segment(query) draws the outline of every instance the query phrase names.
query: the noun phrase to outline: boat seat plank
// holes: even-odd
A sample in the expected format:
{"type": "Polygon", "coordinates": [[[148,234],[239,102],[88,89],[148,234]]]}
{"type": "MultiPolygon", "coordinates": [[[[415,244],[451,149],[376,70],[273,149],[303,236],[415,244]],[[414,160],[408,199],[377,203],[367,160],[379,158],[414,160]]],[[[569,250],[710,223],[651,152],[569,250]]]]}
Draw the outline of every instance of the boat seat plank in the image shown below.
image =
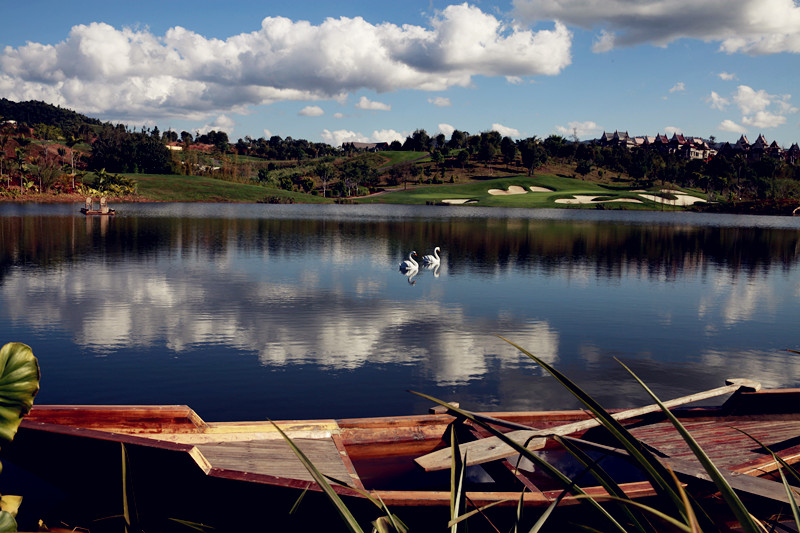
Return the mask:
{"type": "MultiPolygon", "coordinates": [[[[313,481],[312,477],[285,441],[269,439],[253,441],[205,443],[195,445],[212,467],[252,474],[258,474],[309,481],[313,481]]],[[[332,439],[301,439],[293,439],[293,441],[322,473],[345,481],[353,479],[348,470],[336,445],[332,439]]]]}

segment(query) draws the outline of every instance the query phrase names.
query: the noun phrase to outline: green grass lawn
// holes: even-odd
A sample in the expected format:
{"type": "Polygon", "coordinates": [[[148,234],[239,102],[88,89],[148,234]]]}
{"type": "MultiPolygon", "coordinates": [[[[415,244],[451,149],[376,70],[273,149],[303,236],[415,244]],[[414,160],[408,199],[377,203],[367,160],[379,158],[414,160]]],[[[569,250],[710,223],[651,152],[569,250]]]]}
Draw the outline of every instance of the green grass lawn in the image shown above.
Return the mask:
{"type": "Polygon", "coordinates": [[[407,162],[419,160],[422,158],[430,158],[430,154],[426,152],[396,151],[381,151],[380,155],[388,158],[390,160],[378,168],[382,168],[407,162]]]}
{"type": "MultiPolygon", "coordinates": [[[[407,190],[399,190],[360,200],[361,202],[415,204],[440,203],[448,199],[470,199],[470,205],[537,208],[543,207],[556,208],[597,208],[597,204],[568,204],[556,203],[557,199],[573,198],[576,194],[599,197],[606,201],[621,199],[636,199],[643,203],[629,203],[615,202],[602,204],[604,208],[625,209],[662,209],[661,205],[645,199],[625,188],[607,186],[577,179],[550,175],[539,175],[533,177],[519,176],[489,180],[460,185],[443,185],[424,187],[417,187],[407,190]],[[507,190],[512,185],[523,187],[528,192],[524,194],[506,195],[492,195],[487,192],[491,189],[507,190]],[[548,188],[548,192],[530,192],[531,186],[548,188]]],[[[663,206],[664,209],[682,209],[669,206],[663,206]]],[[[695,196],[703,196],[698,193],[692,192],[695,196]]]]}
{"type": "Polygon", "coordinates": [[[257,185],[235,183],[212,178],[193,176],[126,174],[124,175],[136,181],[138,194],[142,197],[152,201],[169,202],[255,202],[271,197],[293,198],[297,203],[330,203],[331,199],[324,199],[317,196],[264,187],[257,185]]]}
{"type": "MultiPolygon", "coordinates": [[[[407,190],[395,190],[365,198],[352,198],[357,203],[387,203],[416,205],[437,204],[450,199],[468,199],[471,205],[491,207],[560,208],[596,209],[599,205],[607,209],[662,210],[681,210],[685,208],[665,205],[645,199],[630,188],[606,185],[572,178],[543,174],[532,177],[524,176],[514,176],[454,185],[447,184],[413,187],[407,190]],[[572,198],[577,195],[591,196],[604,200],[602,204],[572,204],[556,203],[558,199],[572,198]],[[526,194],[502,195],[488,194],[490,189],[506,190],[511,186],[519,186],[526,190],[526,194]],[[624,203],[611,201],[625,198],[638,200],[642,203],[624,203]],[[531,186],[550,189],[542,192],[531,192],[531,186]]],[[[315,195],[293,192],[251,184],[244,184],[196,176],[125,174],[136,181],[139,196],[150,201],[175,202],[252,202],[263,201],[272,197],[291,198],[297,203],[329,203],[334,200],[315,195]]],[[[673,195],[660,193],[660,187],[654,186],[648,192],[653,195],[673,199],[673,195]]],[[[684,190],[683,192],[700,197],[705,196],[696,191],[684,190]]]]}

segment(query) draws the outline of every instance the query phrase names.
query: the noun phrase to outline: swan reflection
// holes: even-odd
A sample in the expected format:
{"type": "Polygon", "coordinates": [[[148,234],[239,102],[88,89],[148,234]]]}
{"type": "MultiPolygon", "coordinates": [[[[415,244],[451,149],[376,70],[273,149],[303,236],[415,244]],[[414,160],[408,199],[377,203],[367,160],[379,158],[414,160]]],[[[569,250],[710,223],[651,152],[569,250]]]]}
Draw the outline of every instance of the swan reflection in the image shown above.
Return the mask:
{"type": "Polygon", "coordinates": [[[440,275],[440,265],[441,264],[438,263],[434,264],[424,264],[423,266],[423,270],[430,271],[432,271],[434,278],[438,278],[440,275]]]}

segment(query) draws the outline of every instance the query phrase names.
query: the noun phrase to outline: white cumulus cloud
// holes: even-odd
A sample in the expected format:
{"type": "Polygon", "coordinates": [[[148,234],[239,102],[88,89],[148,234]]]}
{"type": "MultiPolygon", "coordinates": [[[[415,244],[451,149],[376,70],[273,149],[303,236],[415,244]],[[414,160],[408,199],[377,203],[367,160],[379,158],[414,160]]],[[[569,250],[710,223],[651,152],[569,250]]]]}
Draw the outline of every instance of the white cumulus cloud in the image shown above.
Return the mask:
{"type": "Polygon", "coordinates": [[[556,126],[556,131],[563,136],[576,136],[580,139],[589,136],[594,137],[598,135],[602,132],[602,128],[592,121],[572,121],[567,124],[567,126],[556,126]]]}
{"type": "Polygon", "coordinates": [[[799,110],[789,103],[791,95],[772,95],[763,90],[756,90],[748,86],[740,85],[732,98],[734,102],[739,108],[742,114],[742,121],[744,125],[760,128],[776,127],[785,123],[787,114],[795,113],[799,110]]]}
{"type": "Polygon", "coordinates": [[[616,38],[615,33],[602,30],[598,36],[595,39],[592,46],[592,51],[596,53],[602,53],[607,52],[611,50],[615,47],[615,42],[616,38]]]}
{"type": "Polygon", "coordinates": [[[442,123],[438,125],[438,132],[444,134],[447,138],[451,137],[453,132],[455,131],[455,127],[449,124],[445,123],[442,123]]]}
{"type": "Polygon", "coordinates": [[[791,95],[777,95],[771,94],[764,90],[757,90],[745,85],[739,85],[734,93],[729,97],[724,97],[713,91],[706,100],[713,109],[724,110],[732,103],[738,108],[741,114],[740,120],[736,122],[730,119],[725,120],[720,126],[720,130],[744,133],[750,127],[761,129],[781,126],[787,122],[789,114],[797,113],[798,109],[791,104],[791,95]]]}
{"type": "Polygon", "coordinates": [[[313,117],[320,116],[324,114],[324,110],[320,107],[315,105],[311,105],[305,107],[298,112],[298,115],[303,116],[313,117]]]}
{"type": "Polygon", "coordinates": [[[670,94],[671,93],[680,92],[684,92],[685,90],[685,83],[683,82],[677,82],[673,87],[669,89],[670,94]]]}
{"type": "Polygon", "coordinates": [[[490,130],[498,132],[501,136],[515,137],[519,137],[521,133],[517,129],[505,126],[501,124],[497,123],[493,123],[490,130]]]}
{"type": "Polygon", "coordinates": [[[218,131],[223,131],[230,135],[233,133],[236,122],[225,115],[219,115],[214,121],[209,124],[206,124],[197,130],[201,133],[206,133],[213,130],[218,131]]]}
{"type": "Polygon", "coordinates": [[[323,141],[333,146],[340,146],[344,143],[351,142],[386,142],[390,143],[395,140],[402,142],[407,138],[408,134],[402,133],[391,129],[385,130],[375,130],[370,137],[361,133],[345,129],[332,131],[325,129],[320,135],[323,141]]]}
{"type": "Polygon", "coordinates": [[[711,108],[716,109],[721,111],[725,109],[730,103],[729,99],[723,97],[714,91],[711,91],[710,96],[705,100],[710,103],[711,108]]]}
{"type": "Polygon", "coordinates": [[[436,97],[434,98],[428,98],[428,102],[436,106],[441,107],[448,107],[452,105],[450,99],[445,97],[436,97]]]}
{"type": "Polygon", "coordinates": [[[743,134],[747,132],[747,128],[729,119],[724,119],[718,127],[721,130],[730,132],[743,134]]]}
{"type": "Polygon", "coordinates": [[[378,110],[387,111],[391,110],[391,106],[387,104],[375,101],[372,101],[363,95],[355,106],[356,108],[366,110],[378,110]]]}
{"type": "Polygon", "coordinates": [[[721,50],[730,53],[743,53],[755,55],[787,52],[800,54],[800,5],[794,0],[606,0],[514,0],[515,13],[519,20],[529,23],[554,20],[589,30],[598,29],[600,33],[593,46],[594,52],[604,52],[616,47],[633,46],[647,43],[664,47],[677,39],[690,38],[718,42],[721,50]]]}
{"type": "Polygon", "coordinates": [[[737,79],[736,75],[732,73],[724,72],[720,72],[718,75],[719,78],[725,81],[732,81],[737,79]]]}
{"type": "Polygon", "coordinates": [[[30,42],[18,47],[7,46],[0,53],[0,93],[11,100],[42,100],[106,118],[110,115],[129,120],[173,117],[199,121],[220,113],[245,113],[249,106],[285,101],[342,100],[359,90],[385,92],[407,89],[437,92],[453,86],[469,86],[474,76],[523,77],[558,74],[571,63],[572,33],[560,22],[552,23],[551,28],[534,30],[518,25],[511,26],[467,3],[447,6],[429,19],[427,26],[370,23],[360,17],[328,18],[318,24],[281,17],[265,17],[257,29],[221,39],[212,38],[176,25],[160,36],[147,29],[116,28],[100,21],[74,26],[65,40],[55,44],[30,42]]]}
{"type": "Polygon", "coordinates": [[[787,120],[785,116],[780,115],[766,111],[759,111],[751,115],[743,117],[742,121],[744,125],[759,128],[767,128],[776,127],[784,124],[787,120]]]}

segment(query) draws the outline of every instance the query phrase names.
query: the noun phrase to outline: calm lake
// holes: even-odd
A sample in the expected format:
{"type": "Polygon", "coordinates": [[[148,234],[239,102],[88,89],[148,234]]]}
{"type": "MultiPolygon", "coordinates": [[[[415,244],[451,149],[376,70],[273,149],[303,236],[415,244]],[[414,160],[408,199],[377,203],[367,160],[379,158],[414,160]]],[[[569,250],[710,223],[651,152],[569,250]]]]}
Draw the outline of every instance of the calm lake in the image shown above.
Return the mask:
{"type": "Polygon", "coordinates": [[[800,348],[800,217],[761,217],[618,211],[485,209],[468,207],[175,204],[116,204],[117,217],[83,217],[77,205],[0,204],[0,344],[14,340],[31,344],[43,370],[38,404],[189,404],[207,421],[347,417],[424,413],[432,403],[407,391],[415,390],[477,410],[560,409],[578,405],[551,377],[498,335],[511,340],[556,366],[610,408],[651,403],[615,359],[625,362],[664,399],[719,386],[729,377],[752,377],[767,387],[800,386],[800,358],[785,350],[800,348]],[[407,277],[397,269],[411,250],[428,255],[436,245],[442,248],[441,267],[407,277]]]}

